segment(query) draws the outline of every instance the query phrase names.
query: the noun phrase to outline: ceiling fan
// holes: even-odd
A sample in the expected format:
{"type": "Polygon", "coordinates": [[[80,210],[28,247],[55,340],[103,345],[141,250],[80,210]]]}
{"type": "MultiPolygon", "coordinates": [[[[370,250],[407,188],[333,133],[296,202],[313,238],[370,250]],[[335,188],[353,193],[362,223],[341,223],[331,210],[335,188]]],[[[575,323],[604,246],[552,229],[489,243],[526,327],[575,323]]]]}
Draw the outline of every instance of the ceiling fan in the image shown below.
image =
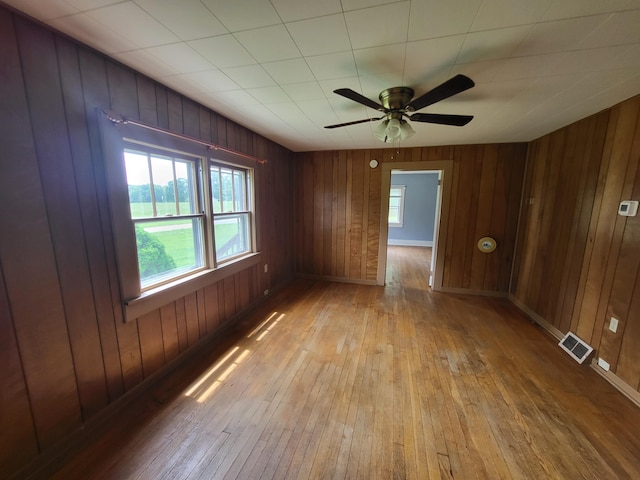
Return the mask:
{"type": "Polygon", "coordinates": [[[328,129],[336,128],[374,121],[383,120],[374,132],[375,137],[387,143],[408,138],[415,133],[404,117],[412,121],[457,126],[463,126],[470,122],[473,116],[424,113],[411,113],[462,92],[476,85],[472,80],[464,75],[459,74],[455,76],[417,98],[413,99],[414,89],[407,87],[394,87],[383,90],[379,95],[380,104],[348,88],[334,90],[335,93],[356,102],[384,113],[385,116],[325,126],[328,129]]]}

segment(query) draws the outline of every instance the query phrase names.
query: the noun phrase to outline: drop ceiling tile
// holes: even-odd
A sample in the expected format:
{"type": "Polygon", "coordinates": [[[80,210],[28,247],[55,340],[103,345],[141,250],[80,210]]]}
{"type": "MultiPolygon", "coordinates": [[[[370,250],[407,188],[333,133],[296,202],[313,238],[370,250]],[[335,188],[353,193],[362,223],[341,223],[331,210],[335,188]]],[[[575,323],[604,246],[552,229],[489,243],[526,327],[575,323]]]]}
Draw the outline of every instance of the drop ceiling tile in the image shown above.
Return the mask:
{"type": "Polygon", "coordinates": [[[459,0],[454,3],[437,0],[424,0],[420,1],[411,1],[409,24],[408,40],[413,41],[451,35],[467,33],[475,17],[482,0],[459,0]]]}
{"type": "Polygon", "coordinates": [[[142,48],[178,42],[179,38],[138,6],[130,2],[125,2],[90,11],[86,13],[89,17],[114,31],[124,39],[130,41],[132,44],[142,48]]]}
{"type": "Polygon", "coordinates": [[[401,79],[405,64],[405,43],[369,48],[354,50],[354,55],[357,68],[359,75],[373,75],[391,72],[397,74],[401,79]]]}
{"type": "Polygon", "coordinates": [[[158,78],[171,75],[176,75],[181,73],[175,67],[164,62],[157,57],[152,55],[145,50],[136,50],[125,52],[112,54],[113,57],[125,64],[153,78],[158,78]]]}
{"type": "Polygon", "coordinates": [[[208,38],[191,41],[188,44],[210,62],[218,68],[227,68],[255,64],[256,62],[246,49],[239,43],[233,35],[229,34],[208,38]]]}
{"type": "Polygon", "coordinates": [[[342,0],[342,5],[345,12],[348,11],[362,9],[382,5],[389,3],[389,0],[342,0]]]}
{"type": "Polygon", "coordinates": [[[282,88],[292,100],[299,101],[321,99],[326,98],[323,90],[317,82],[313,81],[314,82],[309,82],[292,84],[282,85],[282,88]]]}
{"type": "MultiPolygon", "coordinates": [[[[84,11],[102,7],[108,5],[122,2],[122,0],[64,0],[69,4],[75,7],[80,11],[84,11]]],[[[50,3],[48,2],[42,2],[45,3],[50,3]]]]}
{"type": "Polygon", "coordinates": [[[471,31],[478,31],[534,23],[541,19],[552,4],[554,0],[484,0],[477,13],[471,27],[471,31]]]}
{"type": "Polygon", "coordinates": [[[463,74],[471,78],[476,83],[489,83],[501,79],[499,75],[504,61],[496,60],[491,60],[487,61],[470,63],[460,64],[453,65],[449,73],[451,77],[457,74],[463,74]]]}
{"type": "Polygon", "coordinates": [[[164,77],[162,81],[172,87],[188,95],[185,90],[190,88],[200,92],[220,92],[230,90],[236,90],[240,87],[222,72],[218,70],[210,70],[208,71],[200,72],[164,77]],[[178,88],[184,82],[185,88],[178,88]]]}
{"type": "Polygon", "coordinates": [[[533,78],[551,76],[555,76],[556,67],[561,63],[565,56],[565,53],[556,53],[554,54],[540,55],[507,59],[503,62],[498,74],[497,78],[504,81],[509,80],[527,78],[533,78]]]}
{"type": "Polygon", "coordinates": [[[518,47],[531,31],[533,27],[532,25],[524,25],[499,29],[468,33],[465,38],[462,46],[458,55],[456,63],[468,63],[505,58],[511,56],[512,52],[518,47]]]}
{"type": "Polygon", "coordinates": [[[252,96],[244,90],[230,90],[219,93],[218,97],[222,101],[227,104],[235,107],[238,106],[255,105],[259,104],[258,100],[252,96]]]}
{"type": "Polygon", "coordinates": [[[200,71],[209,70],[213,68],[211,64],[188,45],[184,43],[179,43],[175,44],[165,45],[157,47],[146,48],[146,52],[152,55],[181,73],[188,73],[200,71]]]}
{"type": "Polygon", "coordinates": [[[92,18],[86,13],[81,13],[50,20],[49,24],[60,31],[98,50],[108,54],[112,54],[120,52],[135,50],[138,47],[132,46],[129,41],[113,30],[92,18]]]}
{"type": "Polygon", "coordinates": [[[625,46],[623,51],[618,55],[610,59],[604,67],[607,69],[626,68],[630,67],[635,68],[640,72],[640,44],[629,46],[625,46]]]}
{"type": "Polygon", "coordinates": [[[287,22],[324,16],[342,12],[342,9],[340,0],[306,1],[294,0],[271,0],[271,2],[276,9],[282,21],[287,22]]]}
{"type": "Polygon", "coordinates": [[[281,20],[274,8],[269,0],[202,0],[202,2],[223,24],[229,31],[234,32],[253,29],[271,25],[280,24],[281,20]]]}
{"type": "MultiPolygon", "coordinates": [[[[514,50],[513,55],[518,56],[552,53],[574,49],[595,29],[607,19],[609,15],[594,16],[540,23],[536,24],[529,34],[519,46],[514,50]]],[[[586,44],[583,48],[590,48],[586,44]]]]}
{"type": "Polygon", "coordinates": [[[300,58],[275,62],[263,63],[262,66],[277,83],[281,85],[294,83],[309,82],[315,79],[305,60],[300,58]]]}
{"type": "Polygon", "coordinates": [[[639,8],[638,0],[609,0],[605,1],[599,0],[581,0],[579,1],[557,1],[553,3],[543,17],[543,20],[553,20],[576,17],[601,14],[603,13],[634,9],[639,8]]]}
{"type": "Polygon", "coordinates": [[[400,86],[404,84],[402,76],[399,72],[387,72],[374,75],[364,75],[360,77],[360,82],[365,96],[379,102],[378,97],[381,91],[391,87],[400,86]]]}
{"type": "Polygon", "coordinates": [[[350,77],[357,75],[357,70],[353,55],[354,54],[350,51],[339,53],[306,57],[305,59],[312,72],[317,80],[321,80],[350,77]]]}
{"type": "Polygon", "coordinates": [[[563,59],[554,66],[554,74],[586,73],[595,71],[615,69],[616,67],[609,67],[615,59],[621,56],[628,48],[627,46],[620,46],[616,47],[612,47],[593,49],[572,51],[564,54],[563,59]]]}
{"type": "Polygon", "coordinates": [[[199,0],[183,0],[179,2],[172,0],[135,0],[138,5],[183,40],[191,40],[224,34],[229,32],[218,20],[199,0]]]}
{"type": "Polygon", "coordinates": [[[319,81],[320,86],[323,90],[327,98],[343,98],[334,93],[333,94],[334,90],[342,88],[349,88],[362,94],[361,90],[360,79],[354,76],[355,77],[348,77],[336,79],[331,79],[319,81]]]}
{"type": "Polygon", "coordinates": [[[301,56],[299,51],[283,24],[268,27],[236,33],[235,37],[259,63],[290,59],[301,56]]]}
{"type": "Polygon", "coordinates": [[[253,88],[247,89],[247,92],[253,96],[259,101],[263,104],[280,103],[290,102],[291,100],[283,90],[278,86],[267,87],[253,88]]]}
{"type": "MultiPolygon", "coordinates": [[[[640,42],[640,10],[616,13],[603,22],[585,39],[579,43],[580,48],[592,48],[619,45],[626,45],[640,42]]],[[[601,18],[604,16],[599,16],[595,18],[601,18]]]]}
{"type": "Polygon", "coordinates": [[[345,13],[345,17],[352,47],[358,49],[400,43],[406,41],[410,2],[405,1],[382,6],[353,11],[345,13]]]}
{"type": "Polygon", "coordinates": [[[260,65],[251,65],[245,66],[224,69],[225,74],[235,81],[241,88],[252,88],[274,86],[276,83],[269,75],[260,65]]]}
{"type": "Polygon", "coordinates": [[[291,35],[297,46],[304,56],[316,55],[347,51],[351,49],[350,40],[347,31],[344,16],[341,14],[328,16],[295,22],[287,23],[286,27],[291,35]]]}
{"type": "Polygon", "coordinates": [[[39,20],[45,21],[77,13],[79,13],[79,10],[64,0],[51,0],[45,2],[41,0],[4,0],[5,3],[39,20]]]}
{"type": "Polygon", "coordinates": [[[455,36],[411,42],[407,43],[407,62],[404,73],[406,79],[412,79],[414,82],[419,79],[427,79],[433,75],[447,70],[447,67],[454,64],[465,39],[465,35],[457,35],[455,36]]]}

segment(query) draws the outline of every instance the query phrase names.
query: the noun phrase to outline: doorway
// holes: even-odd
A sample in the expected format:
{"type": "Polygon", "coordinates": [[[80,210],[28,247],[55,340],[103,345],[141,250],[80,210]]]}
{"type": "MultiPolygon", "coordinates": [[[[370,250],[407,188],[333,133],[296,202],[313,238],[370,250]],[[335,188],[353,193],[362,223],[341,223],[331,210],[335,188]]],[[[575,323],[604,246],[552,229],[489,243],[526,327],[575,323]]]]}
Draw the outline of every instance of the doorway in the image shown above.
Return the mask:
{"type": "MultiPolygon", "coordinates": [[[[444,257],[444,247],[446,243],[446,227],[448,216],[450,192],[452,180],[453,161],[436,161],[432,162],[408,162],[386,163],[382,164],[381,225],[379,243],[379,260],[377,276],[377,285],[385,285],[387,262],[387,255],[389,232],[389,212],[390,208],[389,195],[391,187],[391,172],[410,172],[422,173],[427,172],[437,174],[439,178],[436,195],[435,208],[433,223],[432,257],[430,263],[429,284],[433,290],[437,291],[442,289],[444,257]]],[[[396,205],[392,205],[391,210],[396,218],[396,205]]]]}

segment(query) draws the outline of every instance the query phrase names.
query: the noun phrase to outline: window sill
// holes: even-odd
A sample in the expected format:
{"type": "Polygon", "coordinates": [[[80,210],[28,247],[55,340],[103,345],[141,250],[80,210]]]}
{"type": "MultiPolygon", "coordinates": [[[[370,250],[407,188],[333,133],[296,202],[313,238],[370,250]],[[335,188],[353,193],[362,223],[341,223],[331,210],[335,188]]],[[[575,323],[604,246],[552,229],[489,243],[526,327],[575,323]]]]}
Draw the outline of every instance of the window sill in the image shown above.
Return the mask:
{"type": "Polygon", "coordinates": [[[133,321],[143,315],[192,293],[206,286],[221,280],[253,266],[261,262],[262,252],[257,252],[225,264],[215,269],[205,270],[179,280],[147,291],[136,298],[124,301],[124,318],[125,322],[133,321]]]}

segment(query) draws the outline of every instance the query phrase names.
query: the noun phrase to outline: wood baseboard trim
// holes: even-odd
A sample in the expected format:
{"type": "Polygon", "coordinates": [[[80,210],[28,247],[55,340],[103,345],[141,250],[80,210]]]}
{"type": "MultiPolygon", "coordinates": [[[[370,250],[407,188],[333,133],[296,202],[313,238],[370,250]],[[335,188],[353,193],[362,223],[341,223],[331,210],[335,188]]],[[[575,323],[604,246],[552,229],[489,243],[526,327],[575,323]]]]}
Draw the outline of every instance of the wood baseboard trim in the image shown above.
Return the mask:
{"type": "Polygon", "coordinates": [[[518,299],[509,292],[508,297],[509,301],[522,311],[527,317],[538,324],[547,331],[559,341],[564,337],[564,334],[559,330],[548,322],[542,317],[528,307],[518,299]]]}
{"type": "MultiPolygon", "coordinates": [[[[640,408],[640,392],[636,391],[616,375],[609,371],[605,371],[597,365],[597,356],[594,354],[589,366],[635,404],[640,408]]],[[[507,297],[514,305],[522,311],[525,315],[538,324],[552,335],[559,341],[564,337],[563,333],[530,309],[519,300],[511,294],[507,297]]]]}
{"type": "Polygon", "coordinates": [[[441,287],[437,288],[433,288],[433,290],[438,292],[455,294],[470,295],[491,297],[498,298],[503,298],[507,297],[507,292],[480,290],[459,288],[445,287],[441,287]]]}
{"type": "Polygon", "coordinates": [[[345,283],[365,285],[377,285],[376,280],[356,279],[349,278],[345,277],[338,277],[318,275],[304,274],[297,274],[297,277],[306,279],[315,280],[345,283]]]}
{"type": "Polygon", "coordinates": [[[616,375],[609,371],[604,370],[597,365],[597,358],[594,356],[589,366],[597,372],[601,376],[633,402],[636,406],[640,407],[640,392],[636,391],[616,375]]]}
{"type": "Polygon", "coordinates": [[[49,449],[36,457],[27,465],[10,476],[7,480],[16,480],[26,478],[47,478],[91,441],[108,429],[114,419],[159,382],[187,362],[204,353],[211,344],[222,337],[238,325],[239,321],[253,312],[278,292],[285,288],[294,278],[288,280],[271,289],[269,294],[258,298],[244,310],[231,317],[216,331],[198,341],[194,345],[157,371],[150,375],[138,384],[108,405],[102,410],[84,423],[76,430],[65,436],[49,449]]]}

